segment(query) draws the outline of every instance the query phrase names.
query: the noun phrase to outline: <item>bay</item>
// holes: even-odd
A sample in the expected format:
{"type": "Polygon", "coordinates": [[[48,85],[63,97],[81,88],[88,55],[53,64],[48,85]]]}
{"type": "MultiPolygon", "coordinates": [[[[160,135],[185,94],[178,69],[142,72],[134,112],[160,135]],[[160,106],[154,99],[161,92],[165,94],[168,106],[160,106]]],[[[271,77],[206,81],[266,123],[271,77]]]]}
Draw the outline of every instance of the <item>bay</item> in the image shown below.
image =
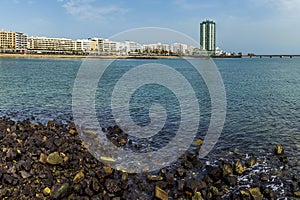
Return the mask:
{"type": "MultiPolygon", "coordinates": [[[[209,156],[213,157],[226,155],[230,151],[238,151],[242,153],[254,153],[263,154],[271,151],[276,143],[282,144],[285,148],[288,155],[295,160],[299,160],[300,154],[300,58],[243,58],[241,59],[213,59],[220,72],[225,86],[227,102],[227,110],[226,121],[219,141],[209,156]]],[[[34,116],[35,120],[45,123],[52,119],[67,121],[72,118],[72,95],[75,78],[83,60],[79,59],[50,59],[2,58],[0,62],[0,116],[8,116],[16,120],[22,120],[34,116]]],[[[114,119],[111,114],[108,101],[111,96],[112,90],[120,77],[135,66],[147,63],[161,63],[172,67],[184,75],[191,84],[194,89],[201,88],[196,94],[198,98],[201,114],[198,137],[204,137],[209,125],[210,116],[210,102],[209,93],[201,77],[195,76],[195,70],[187,66],[185,62],[180,59],[130,60],[115,61],[103,77],[102,82],[105,83],[105,87],[98,88],[96,94],[96,104],[97,116],[102,127],[106,127],[114,124],[114,119]]],[[[134,93],[131,103],[131,112],[135,121],[141,125],[147,125],[149,121],[149,109],[152,103],[159,103],[168,108],[169,123],[166,131],[171,134],[162,134],[155,137],[156,148],[160,148],[173,137],[180,120],[179,105],[174,95],[165,88],[154,85],[148,85],[134,93]]]]}

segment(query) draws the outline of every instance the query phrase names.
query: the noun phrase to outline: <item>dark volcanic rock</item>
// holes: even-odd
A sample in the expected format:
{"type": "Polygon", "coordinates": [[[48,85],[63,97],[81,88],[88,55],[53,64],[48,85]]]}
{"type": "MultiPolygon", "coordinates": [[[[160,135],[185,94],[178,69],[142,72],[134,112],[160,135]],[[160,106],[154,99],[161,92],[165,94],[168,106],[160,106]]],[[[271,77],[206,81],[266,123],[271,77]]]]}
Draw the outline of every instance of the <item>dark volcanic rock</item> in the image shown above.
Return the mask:
{"type": "Polygon", "coordinates": [[[118,182],[116,180],[112,179],[106,179],[105,184],[105,188],[111,193],[116,193],[120,191],[121,191],[121,187],[120,189],[118,182]]]}
{"type": "Polygon", "coordinates": [[[69,192],[70,188],[70,187],[69,183],[65,183],[63,184],[57,184],[52,187],[51,197],[54,199],[61,199],[67,196],[69,192]]]}
{"type": "Polygon", "coordinates": [[[210,166],[212,165],[207,165],[206,168],[207,174],[215,181],[220,180],[222,177],[222,169],[220,167],[210,166]]]}
{"type": "Polygon", "coordinates": [[[231,176],[227,176],[225,179],[226,183],[230,186],[235,186],[237,183],[237,176],[233,175],[229,175],[231,176]]]}
{"type": "MultiPolygon", "coordinates": [[[[174,164],[150,173],[133,174],[122,172],[105,165],[92,156],[83,144],[73,122],[64,124],[56,120],[50,121],[46,126],[40,123],[34,124],[27,120],[15,122],[6,118],[0,118],[0,144],[1,148],[0,155],[0,199],[107,199],[150,199],[159,198],[190,199],[258,199],[264,198],[269,199],[282,199],[286,196],[292,198],[299,194],[299,178],[292,163],[283,151],[260,158],[256,158],[253,154],[249,157],[233,154],[222,159],[213,161],[213,166],[206,164],[197,156],[197,152],[189,151],[181,157],[174,164]],[[279,188],[272,190],[270,185],[274,185],[279,188]],[[262,173],[262,167],[269,170],[262,173]],[[159,188],[157,194],[155,188],[159,188]],[[265,160],[263,164],[261,160],[265,160]]],[[[141,148],[146,145],[129,137],[117,126],[107,128],[105,134],[120,148],[134,148],[141,148]]]]}

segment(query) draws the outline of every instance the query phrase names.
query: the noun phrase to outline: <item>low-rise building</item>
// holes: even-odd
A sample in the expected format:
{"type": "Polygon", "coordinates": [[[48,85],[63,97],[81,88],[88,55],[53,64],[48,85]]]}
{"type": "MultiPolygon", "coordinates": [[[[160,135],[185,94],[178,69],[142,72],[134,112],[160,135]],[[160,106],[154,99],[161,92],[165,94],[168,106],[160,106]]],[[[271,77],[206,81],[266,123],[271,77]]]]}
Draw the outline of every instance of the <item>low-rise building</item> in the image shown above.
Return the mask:
{"type": "Polygon", "coordinates": [[[28,50],[32,51],[47,52],[52,52],[56,53],[65,52],[71,52],[77,49],[75,47],[76,44],[73,40],[64,38],[51,38],[45,37],[33,36],[28,38],[28,50]]]}

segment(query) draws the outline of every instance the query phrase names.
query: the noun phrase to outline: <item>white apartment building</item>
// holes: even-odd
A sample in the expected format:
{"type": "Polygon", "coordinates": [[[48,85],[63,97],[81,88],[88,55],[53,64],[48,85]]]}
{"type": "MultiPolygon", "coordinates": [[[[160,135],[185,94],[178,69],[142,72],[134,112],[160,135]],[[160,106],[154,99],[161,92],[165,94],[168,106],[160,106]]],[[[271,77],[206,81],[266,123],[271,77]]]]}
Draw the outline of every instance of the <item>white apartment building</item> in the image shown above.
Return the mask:
{"type": "Polygon", "coordinates": [[[177,43],[173,43],[171,47],[172,47],[171,50],[173,53],[181,55],[184,55],[189,53],[188,50],[188,46],[187,44],[177,43]]]}
{"type": "Polygon", "coordinates": [[[101,53],[105,54],[114,55],[117,53],[117,42],[108,40],[109,39],[104,39],[103,42],[103,51],[101,53]]]}
{"type": "Polygon", "coordinates": [[[170,51],[170,45],[166,44],[158,43],[154,43],[156,44],[147,44],[143,45],[143,50],[147,52],[156,51],[160,52],[165,51],[165,52],[170,51]]]}
{"type": "Polygon", "coordinates": [[[91,41],[87,39],[79,39],[75,41],[75,51],[80,52],[89,52],[91,47],[91,41]]]}
{"type": "Polygon", "coordinates": [[[28,38],[28,50],[48,51],[71,51],[75,50],[75,43],[72,41],[74,40],[63,38],[51,38],[43,37],[33,36],[28,38]]]}
{"type": "Polygon", "coordinates": [[[136,42],[132,41],[125,41],[125,49],[124,49],[127,53],[131,52],[142,51],[143,49],[142,45],[136,42]]]}
{"type": "Polygon", "coordinates": [[[19,50],[22,50],[27,49],[28,45],[28,39],[27,35],[24,34],[19,32],[16,32],[15,39],[16,37],[15,42],[15,48],[19,50]]]}

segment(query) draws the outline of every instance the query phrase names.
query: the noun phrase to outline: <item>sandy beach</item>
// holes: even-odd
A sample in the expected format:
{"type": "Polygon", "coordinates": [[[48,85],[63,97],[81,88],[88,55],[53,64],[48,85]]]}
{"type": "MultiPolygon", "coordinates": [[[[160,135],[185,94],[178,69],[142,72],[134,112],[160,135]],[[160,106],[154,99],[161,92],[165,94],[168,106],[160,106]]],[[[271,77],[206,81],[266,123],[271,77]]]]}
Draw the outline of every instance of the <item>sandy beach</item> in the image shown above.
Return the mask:
{"type": "Polygon", "coordinates": [[[45,58],[49,59],[52,58],[56,59],[61,58],[65,58],[69,59],[73,58],[78,59],[92,58],[103,59],[165,59],[176,58],[180,58],[180,56],[121,56],[113,55],[105,56],[107,55],[99,56],[80,55],[67,55],[57,54],[59,55],[51,54],[14,54],[0,53],[0,58],[45,58]]]}

